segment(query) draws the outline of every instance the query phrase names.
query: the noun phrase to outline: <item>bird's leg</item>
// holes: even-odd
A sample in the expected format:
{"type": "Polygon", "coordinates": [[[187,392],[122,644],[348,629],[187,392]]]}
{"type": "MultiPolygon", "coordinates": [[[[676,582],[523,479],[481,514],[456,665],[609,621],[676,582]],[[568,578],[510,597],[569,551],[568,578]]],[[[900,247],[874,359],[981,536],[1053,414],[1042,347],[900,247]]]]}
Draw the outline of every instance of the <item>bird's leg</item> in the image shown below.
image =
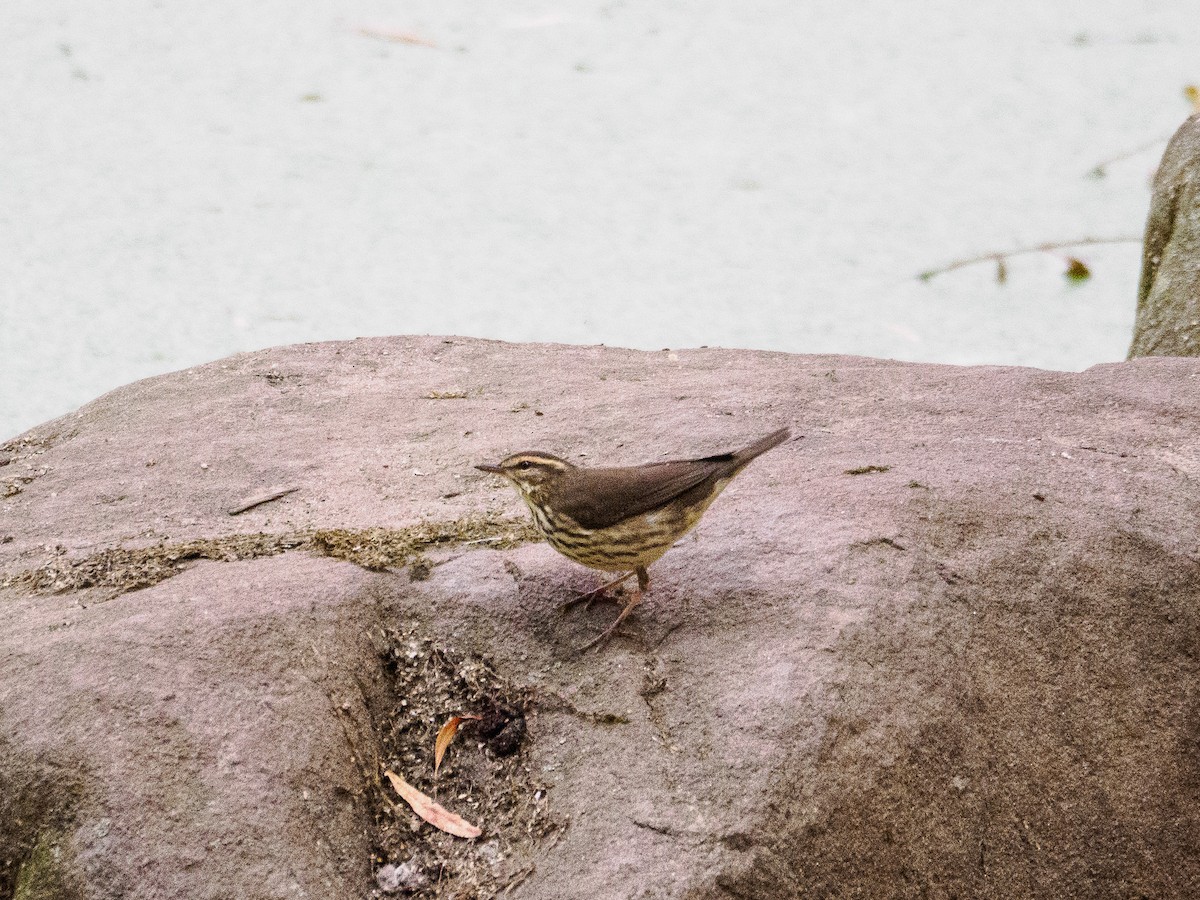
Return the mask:
{"type": "Polygon", "coordinates": [[[593,647],[606,641],[611,637],[618,627],[641,601],[643,595],[649,584],[649,578],[645,566],[639,566],[636,571],[638,578],[638,588],[616,619],[607,629],[595,638],[580,648],[579,653],[585,652],[593,647]]]}
{"type": "Polygon", "coordinates": [[[615,579],[591,591],[582,594],[561,604],[559,610],[564,611],[581,602],[585,603],[585,610],[590,608],[591,603],[599,599],[614,599],[607,596],[607,591],[611,588],[615,587],[632,577],[636,572],[627,572],[615,579]]]}

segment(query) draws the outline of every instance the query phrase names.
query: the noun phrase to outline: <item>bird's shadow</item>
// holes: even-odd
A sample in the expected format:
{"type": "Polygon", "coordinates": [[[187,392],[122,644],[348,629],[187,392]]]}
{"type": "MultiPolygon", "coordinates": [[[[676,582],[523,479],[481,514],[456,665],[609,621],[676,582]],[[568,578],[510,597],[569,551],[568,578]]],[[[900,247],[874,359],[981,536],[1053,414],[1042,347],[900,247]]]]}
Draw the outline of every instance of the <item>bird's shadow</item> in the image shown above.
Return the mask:
{"type": "Polygon", "coordinates": [[[582,652],[603,651],[605,646],[627,646],[635,650],[655,649],[691,622],[691,585],[652,582],[643,600],[606,642],[586,651],[584,647],[611,625],[636,588],[636,579],[609,590],[589,603],[582,598],[613,579],[606,573],[591,572],[565,562],[561,565],[555,560],[522,565],[511,559],[505,559],[505,568],[516,584],[518,595],[517,606],[528,630],[548,646],[562,648],[555,654],[564,657],[578,656],[582,652]]]}

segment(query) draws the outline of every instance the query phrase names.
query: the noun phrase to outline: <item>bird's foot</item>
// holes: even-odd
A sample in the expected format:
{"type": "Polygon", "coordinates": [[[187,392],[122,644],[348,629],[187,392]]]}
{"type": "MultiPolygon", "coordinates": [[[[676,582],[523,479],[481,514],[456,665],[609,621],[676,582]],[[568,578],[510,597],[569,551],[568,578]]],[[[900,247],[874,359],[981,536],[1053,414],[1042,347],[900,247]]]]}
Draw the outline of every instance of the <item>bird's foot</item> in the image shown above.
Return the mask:
{"type": "Polygon", "coordinates": [[[566,601],[559,605],[559,611],[563,612],[582,602],[585,610],[589,609],[592,603],[596,601],[619,602],[618,598],[608,595],[608,590],[619,585],[637,573],[629,572],[593,590],[566,601]]]}
{"type": "Polygon", "coordinates": [[[642,597],[642,590],[637,590],[632,596],[613,623],[599,635],[579,648],[579,652],[583,653],[594,647],[607,642],[621,624],[641,601],[642,597]]]}

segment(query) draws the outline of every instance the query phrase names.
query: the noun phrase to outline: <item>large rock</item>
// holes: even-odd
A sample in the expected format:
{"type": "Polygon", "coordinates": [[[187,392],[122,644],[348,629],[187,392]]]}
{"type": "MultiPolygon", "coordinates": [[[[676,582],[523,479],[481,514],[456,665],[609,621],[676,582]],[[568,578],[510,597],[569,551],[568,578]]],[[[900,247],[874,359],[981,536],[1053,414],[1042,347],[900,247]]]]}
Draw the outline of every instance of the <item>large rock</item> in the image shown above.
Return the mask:
{"type": "Polygon", "coordinates": [[[1194,115],[1183,123],[1168,144],[1154,180],[1152,201],[1146,227],[1134,333],[1128,358],[1147,356],[1200,356],[1200,115],[1194,115]]]}
{"type": "Polygon", "coordinates": [[[80,898],[462,896],[534,898],[1019,897],[1200,897],[1200,359],[1149,359],[1068,373],[714,350],[657,353],[398,337],[264,350],[129,386],[7,444],[0,473],[0,807],[0,896],[80,898]],[[533,446],[585,463],[627,463],[731,449],[786,423],[800,436],[756,461],[719,498],[698,528],[651,570],[652,588],[625,633],[597,652],[575,652],[616,613],[604,604],[560,614],[557,605],[596,578],[505,521],[525,516],[515,493],[470,466],[533,446]],[[473,842],[422,825],[379,778],[388,767],[484,829],[473,842]],[[489,721],[466,726],[434,782],[432,735],[449,715],[475,712],[489,721]],[[298,490],[231,518],[239,501],[275,486],[298,490]]]}

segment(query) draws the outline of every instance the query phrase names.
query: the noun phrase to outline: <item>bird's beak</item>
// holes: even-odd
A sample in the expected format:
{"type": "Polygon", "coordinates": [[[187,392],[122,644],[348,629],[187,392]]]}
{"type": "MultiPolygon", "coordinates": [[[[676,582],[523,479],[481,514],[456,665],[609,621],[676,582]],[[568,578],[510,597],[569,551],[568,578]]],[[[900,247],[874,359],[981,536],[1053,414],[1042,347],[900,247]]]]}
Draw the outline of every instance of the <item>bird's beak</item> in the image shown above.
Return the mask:
{"type": "Polygon", "coordinates": [[[481,464],[474,467],[477,469],[492,474],[503,475],[503,471],[500,466],[489,464],[481,464]]]}

